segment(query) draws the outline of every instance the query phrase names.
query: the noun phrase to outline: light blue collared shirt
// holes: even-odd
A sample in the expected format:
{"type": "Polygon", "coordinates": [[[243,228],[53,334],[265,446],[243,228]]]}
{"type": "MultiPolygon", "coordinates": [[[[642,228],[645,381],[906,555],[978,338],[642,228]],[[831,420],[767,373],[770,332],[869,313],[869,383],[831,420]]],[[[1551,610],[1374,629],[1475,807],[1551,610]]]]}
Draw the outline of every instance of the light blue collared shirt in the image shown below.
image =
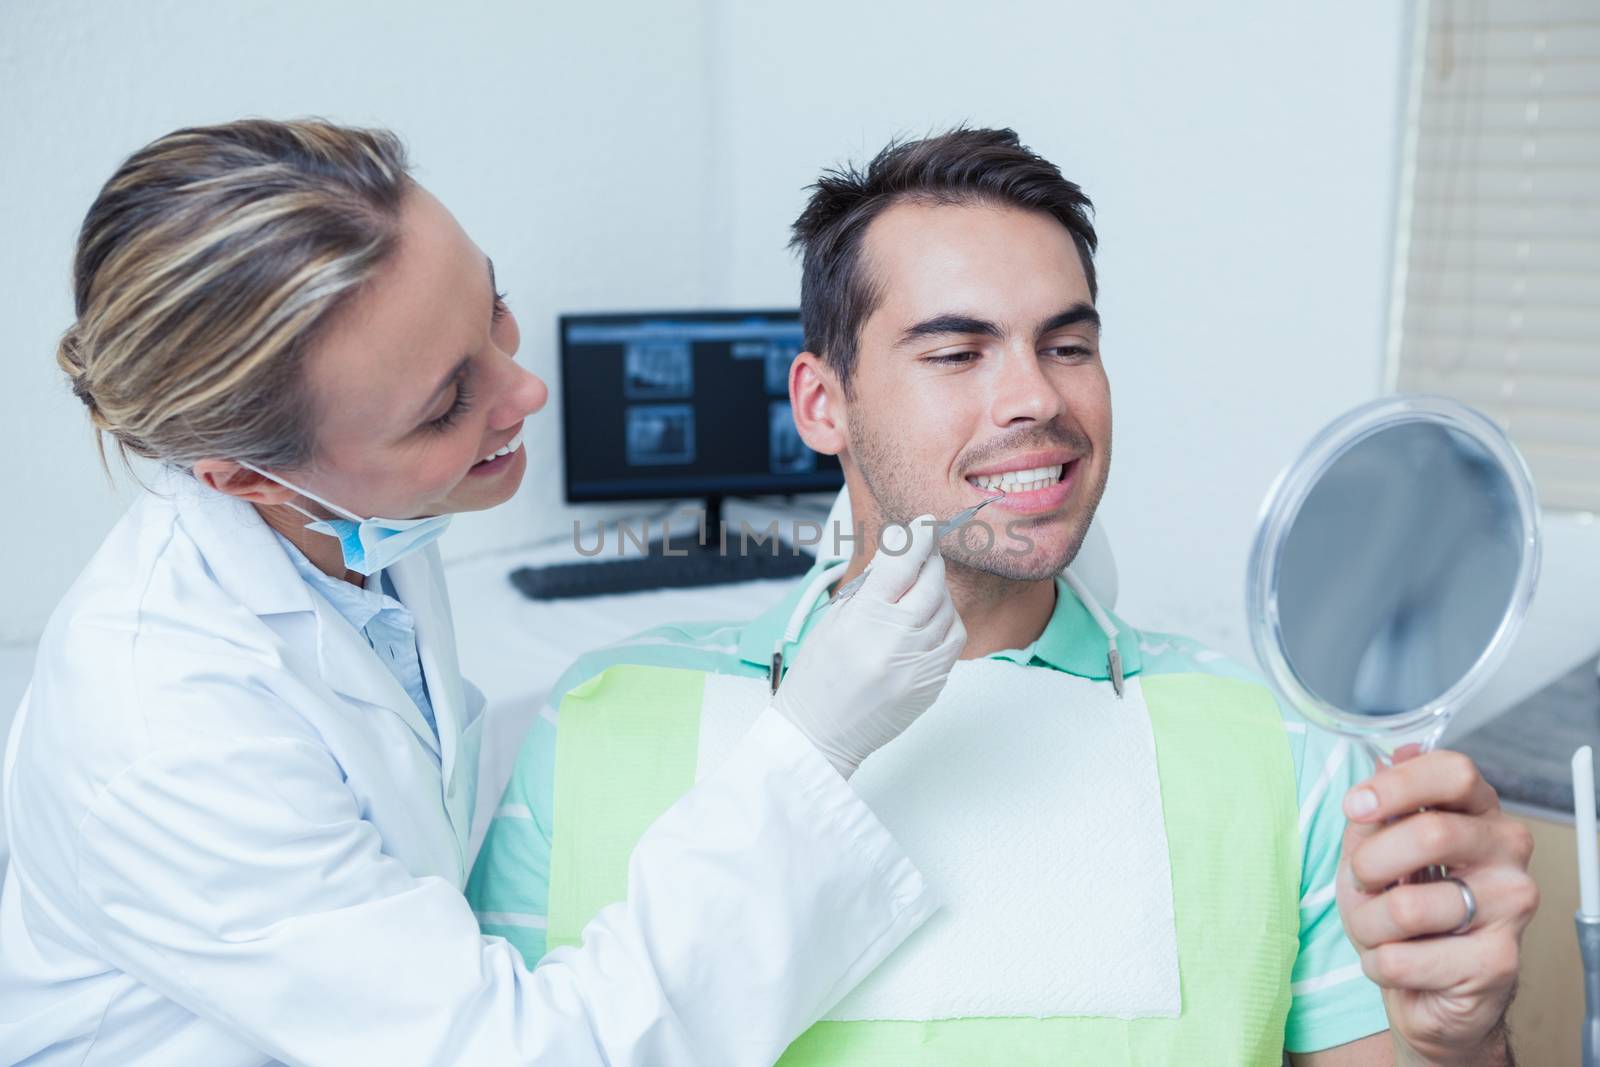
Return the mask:
{"type": "Polygon", "coordinates": [[[378,656],[415,703],[437,738],[438,730],[419,657],[413,615],[399,600],[386,571],[381,570],[366,579],[365,589],[329,576],[316,567],[294,544],[277,532],[273,531],[301,576],[311,587],[324,596],[353,627],[365,637],[378,656]]]}

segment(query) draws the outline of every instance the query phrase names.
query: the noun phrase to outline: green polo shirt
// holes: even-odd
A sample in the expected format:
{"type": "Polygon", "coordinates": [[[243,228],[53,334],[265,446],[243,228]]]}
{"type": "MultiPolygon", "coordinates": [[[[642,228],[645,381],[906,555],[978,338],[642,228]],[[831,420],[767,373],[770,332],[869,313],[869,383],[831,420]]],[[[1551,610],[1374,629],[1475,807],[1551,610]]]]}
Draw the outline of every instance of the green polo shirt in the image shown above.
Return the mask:
{"type": "MultiPolygon", "coordinates": [[[[773,650],[811,581],[808,575],[774,608],[748,622],[664,625],[579,657],[561,676],[528,735],[465,890],[484,933],[506,937],[533,966],[545,953],[558,706],[566,693],[610,667],[624,664],[691,669],[714,673],[766,678],[773,650]]],[[[1291,1052],[1309,1052],[1333,1047],[1389,1028],[1378,988],[1363,974],[1354,948],[1344,934],[1334,895],[1334,879],[1345,822],[1341,807],[1344,792],[1371,773],[1371,763],[1356,745],[1308,725],[1279,703],[1296,773],[1302,859],[1299,951],[1293,971],[1284,1045],[1291,1052]]],[[[1109,683],[1106,636],[1065,582],[1058,579],[1056,605],[1041,635],[1029,646],[997,652],[988,657],[1109,683]]],[[[1137,631],[1113,616],[1125,676],[1199,673],[1260,682],[1256,675],[1186,637],[1137,631]]],[[[790,662],[823,612],[813,612],[785,656],[790,662]]]]}

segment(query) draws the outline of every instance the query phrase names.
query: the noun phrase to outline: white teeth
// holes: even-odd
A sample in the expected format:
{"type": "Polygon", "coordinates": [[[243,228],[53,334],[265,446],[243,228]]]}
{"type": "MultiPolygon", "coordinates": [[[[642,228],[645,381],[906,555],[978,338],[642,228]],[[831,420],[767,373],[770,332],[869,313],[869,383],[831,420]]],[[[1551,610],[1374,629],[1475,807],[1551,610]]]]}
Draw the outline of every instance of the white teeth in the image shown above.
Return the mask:
{"type": "Polygon", "coordinates": [[[1006,472],[998,475],[986,475],[969,478],[971,482],[981,488],[1009,493],[1034,491],[1056,484],[1061,478],[1064,466],[1053,466],[1006,472]]]}
{"type": "Polygon", "coordinates": [[[482,458],[479,462],[487,462],[491,460],[514,452],[520,448],[522,444],[522,433],[520,430],[513,439],[500,449],[493,453],[482,458]]]}

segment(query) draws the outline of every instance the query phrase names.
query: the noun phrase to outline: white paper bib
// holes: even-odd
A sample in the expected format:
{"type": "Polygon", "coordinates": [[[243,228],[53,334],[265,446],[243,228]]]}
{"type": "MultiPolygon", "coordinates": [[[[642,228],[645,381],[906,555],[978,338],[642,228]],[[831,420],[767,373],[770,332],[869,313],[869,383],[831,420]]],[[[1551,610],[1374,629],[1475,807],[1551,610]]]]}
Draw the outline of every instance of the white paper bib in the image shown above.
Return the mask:
{"type": "MultiPolygon", "coordinates": [[[[1170,867],[1152,727],[1137,677],[1129,679],[1120,701],[1109,684],[997,660],[959,661],[939,701],[899,738],[866,761],[851,783],[916,865],[942,902],[943,908],[825,1017],[832,1020],[923,1020],[971,1017],[1111,1016],[1121,1018],[1178,1017],[1181,1007],[1170,867]]],[[[705,679],[696,779],[718,767],[769,701],[767,681],[712,674],[705,679]]]]}

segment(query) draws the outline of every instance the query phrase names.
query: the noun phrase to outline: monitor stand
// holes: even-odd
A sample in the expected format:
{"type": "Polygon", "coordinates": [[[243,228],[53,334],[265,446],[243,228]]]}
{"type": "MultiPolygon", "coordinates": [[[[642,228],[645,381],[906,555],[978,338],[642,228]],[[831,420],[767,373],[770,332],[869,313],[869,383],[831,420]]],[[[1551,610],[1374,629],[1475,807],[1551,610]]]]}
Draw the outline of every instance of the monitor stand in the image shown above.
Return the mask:
{"type": "Polygon", "coordinates": [[[797,552],[788,542],[772,537],[758,543],[752,538],[741,539],[737,530],[724,539],[722,527],[724,497],[707,497],[701,531],[649,542],[645,552],[581,562],[519,568],[511,573],[510,580],[528,598],[540,600],[593,596],[671,588],[688,588],[763,579],[795,577],[809,572],[816,558],[804,550],[797,552]]]}
{"type": "MultiPolygon", "coordinates": [[[[720,545],[723,534],[723,507],[725,498],[721,493],[706,497],[703,511],[704,519],[701,529],[705,543],[696,545],[703,551],[713,551],[720,545]]],[[[654,544],[651,551],[655,551],[654,544]]]]}

